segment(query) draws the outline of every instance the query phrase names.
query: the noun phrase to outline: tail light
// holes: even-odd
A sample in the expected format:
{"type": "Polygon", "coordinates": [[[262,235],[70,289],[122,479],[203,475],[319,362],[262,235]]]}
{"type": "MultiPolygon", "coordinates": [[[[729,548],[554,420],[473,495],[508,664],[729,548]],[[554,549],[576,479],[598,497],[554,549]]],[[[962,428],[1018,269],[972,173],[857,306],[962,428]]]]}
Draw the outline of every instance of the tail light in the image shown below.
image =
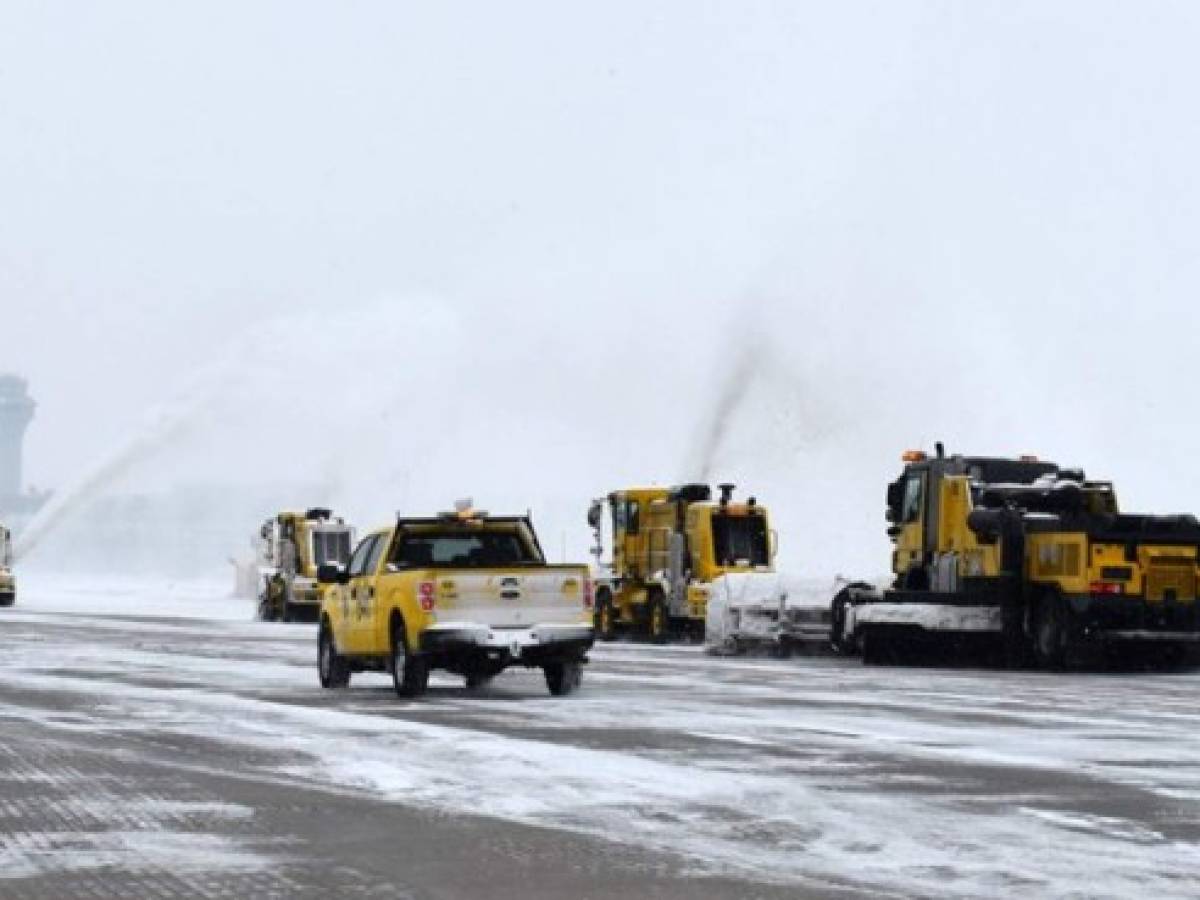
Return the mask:
{"type": "Polygon", "coordinates": [[[1090,592],[1095,595],[1100,595],[1111,596],[1123,594],[1123,585],[1118,583],[1108,582],[1093,582],[1090,586],[1090,592]]]}
{"type": "Polygon", "coordinates": [[[421,609],[425,612],[431,612],[434,610],[436,601],[436,586],[434,582],[425,581],[420,583],[418,589],[418,596],[421,609]]]}
{"type": "Polygon", "coordinates": [[[590,578],[585,578],[583,582],[583,605],[585,609],[592,609],[594,606],[594,584],[590,578]]]}

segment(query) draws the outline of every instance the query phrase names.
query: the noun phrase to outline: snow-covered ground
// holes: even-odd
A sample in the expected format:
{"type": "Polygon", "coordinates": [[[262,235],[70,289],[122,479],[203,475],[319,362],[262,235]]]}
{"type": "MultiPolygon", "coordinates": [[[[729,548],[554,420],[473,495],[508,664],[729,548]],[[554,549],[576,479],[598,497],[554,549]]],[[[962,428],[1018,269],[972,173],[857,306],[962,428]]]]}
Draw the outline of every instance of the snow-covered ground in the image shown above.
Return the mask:
{"type": "MultiPolygon", "coordinates": [[[[4,611],[0,732],[18,727],[121,743],[128,737],[214,742],[213,769],[243,759],[238,776],[263,783],[300,784],[455,816],[475,815],[556,830],[681,858],[689,873],[819,892],[834,884],[867,894],[966,896],[1194,897],[1200,895],[1200,678],[1197,674],[1075,675],[920,669],[873,669],[840,659],[769,660],[712,658],[695,648],[614,644],[596,648],[580,695],[551,699],[538,673],[508,672],[483,692],[467,692],[457,678],[436,675],[428,698],[400,702],[382,676],[356,676],[350,691],[325,693],[316,685],[314,626],[253,623],[251,602],[226,596],[228,586],[27,577],[18,607],[4,611]],[[79,700],[63,713],[61,697],[79,700]]],[[[121,823],[90,853],[107,862],[148,858],[174,865],[182,845],[161,828],[137,829],[121,823]]],[[[43,841],[0,851],[0,879],[53,871],[79,858],[43,841]]],[[[238,846],[219,830],[192,855],[218,867],[270,866],[272,853],[238,846]]],[[[236,806],[219,810],[221,819],[245,814],[236,806]]],[[[188,756],[187,766],[204,768],[204,757],[188,756]]]]}

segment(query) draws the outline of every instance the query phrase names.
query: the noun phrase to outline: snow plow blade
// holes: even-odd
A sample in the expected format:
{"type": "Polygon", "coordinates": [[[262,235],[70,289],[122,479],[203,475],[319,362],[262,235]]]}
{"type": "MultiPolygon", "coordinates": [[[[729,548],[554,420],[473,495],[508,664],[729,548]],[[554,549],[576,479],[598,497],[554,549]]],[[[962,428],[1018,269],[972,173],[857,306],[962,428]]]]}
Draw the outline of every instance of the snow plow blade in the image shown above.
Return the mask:
{"type": "Polygon", "coordinates": [[[815,653],[830,652],[830,598],[838,588],[802,588],[785,584],[776,574],[756,573],[725,576],[715,581],[708,601],[705,635],[706,651],[716,655],[737,655],[761,653],[786,656],[794,652],[815,653]]]}

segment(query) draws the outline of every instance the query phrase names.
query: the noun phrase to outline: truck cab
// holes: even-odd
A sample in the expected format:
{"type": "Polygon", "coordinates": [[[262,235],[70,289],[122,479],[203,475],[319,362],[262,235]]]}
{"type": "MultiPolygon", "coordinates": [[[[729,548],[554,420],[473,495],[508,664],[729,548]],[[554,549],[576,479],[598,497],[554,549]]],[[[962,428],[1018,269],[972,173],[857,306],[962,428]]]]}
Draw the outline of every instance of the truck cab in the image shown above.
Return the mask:
{"type": "Polygon", "coordinates": [[[548,565],[529,516],[492,516],[467,506],[430,518],[398,517],[394,525],[370,532],[356,548],[347,566],[326,565],[317,573],[328,588],[321,605],[318,657],[320,680],[324,687],[346,687],[354,671],[390,671],[398,694],[411,697],[424,693],[430,670],[444,669],[464,677],[469,688],[480,687],[511,665],[542,669],[551,694],[569,694],[580,684],[583,664],[592,642],[592,588],[586,565],[548,565]]]}
{"type": "Polygon", "coordinates": [[[4,525],[0,523],[0,607],[11,606],[15,603],[16,595],[16,580],[12,570],[13,557],[11,532],[4,525]]]}
{"type": "Polygon", "coordinates": [[[1131,515],[1121,512],[1112,482],[1089,480],[1083,472],[1031,457],[1009,458],[946,456],[940,445],[933,457],[917,450],[904,454],[904,472],[888,487],[887,506],[894,582],[890,591],[852,591],[833,600],[834,644],[875,657],[880,647],[890,651],[910,640],[938,634],[999,637],[1010,663],[1030,659],[1045,668],[1058,668],[1087,646],[1112,648],[1131,643],[1170,645],[1174,655],[1189,655],[1200,640],[1200,604],[1196,601],[1200,568],[1200,522],[1191,515],[1131,515]]]}
{"type": "Polygon", "coordinates": [[[714,502],[711,487],[701,484],[688,484],[670,488],[633,488],[617,491],[593,502],[588,518],[597,538],[594,553],[600,568],[597,580],[596,626],[599,637],[612,639],[618,627],[641,629],[654,641],[665,641],[672,630],[704,629],[708,604],[715,583],[728,576],[770,575],[773,571],[774,541],[768,510],[752,497],[742,502],[733,501],[734,485],[720,485],[720,498],[714,502]],[[605,506],[611,514],[612,558],[608,564],[602,563],[605,506]]]}

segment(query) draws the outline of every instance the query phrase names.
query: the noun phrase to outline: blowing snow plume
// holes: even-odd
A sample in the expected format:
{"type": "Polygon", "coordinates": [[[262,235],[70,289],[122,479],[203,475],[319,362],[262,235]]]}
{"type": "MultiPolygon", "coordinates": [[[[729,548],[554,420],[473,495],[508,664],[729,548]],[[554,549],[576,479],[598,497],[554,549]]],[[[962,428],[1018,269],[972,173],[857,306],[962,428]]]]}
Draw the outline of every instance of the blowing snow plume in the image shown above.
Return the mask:
{"type": "Polygon", "coordinates": [[[144,462],[174,442],[180,440],[198,423],[231,383],[231,372],[226,365],[218,365],[201,373],[171,401],[165,403],[151,411],[140,428],[126,441],[85,468],[76,480],[54,495],[23,531],[16,543],[13,554],[19,559],[25,557],[62,524],[144,462]]]}
{"type": "Polygon", "coordinates": [[[699,481],[707,483],[711,480],[716,459],[725,444],[731,427],[747,397],[749,389],[759,372],[762,364],[762,351],[758,341],[746,336],[732,357],[730,366],[719,386],[712,406],[708,408],[701,421],[702,425],[689,473],[695,473],[699,481]]]}
{"type": "MultiPolygon", "coordinates": [[[[303,312],[247,325],[145,417],[123,442],[91,460],[80,460],[73,481],[59,490],[19,537],[15,553],[23,559],[53,539],[71,540],[78,558],[81,533],[87,535],[88,547],[130,552],[125,545],[137,543],[152,557],[166,561],[170,554],[226,560],[226,552],[214,553],[198,533],[201,518],[229,534],[208,536],[231,549],[244,544],[257,504],[339,502],[349,490],[339,475],[356,470],[377,491],[383,477],[397,478],[382,465],[397,455],[389,411],[399,408],[414,416],[429,415],[429,405],[413,395],[414,376],[429,369],[430,358],[440,347],[457,346],[456,321],[440,312],[435,302],[386,300],[342,309],[335,318],[323,312],[303,312]],[[155,522],[138,510],[120,527],[126,534],[114,548],[112,536],[87,530],[96,501],[109,500],[120,490],[135,498],[155,497],[155,522]],[[370,390],[351,390],[352,382],[370,386],[370,390]],[[186,503],[179,498],[190,485],[186,503]]],[[[402,460],[409,464],[417,452],[409,447],[402,460]]]]}

